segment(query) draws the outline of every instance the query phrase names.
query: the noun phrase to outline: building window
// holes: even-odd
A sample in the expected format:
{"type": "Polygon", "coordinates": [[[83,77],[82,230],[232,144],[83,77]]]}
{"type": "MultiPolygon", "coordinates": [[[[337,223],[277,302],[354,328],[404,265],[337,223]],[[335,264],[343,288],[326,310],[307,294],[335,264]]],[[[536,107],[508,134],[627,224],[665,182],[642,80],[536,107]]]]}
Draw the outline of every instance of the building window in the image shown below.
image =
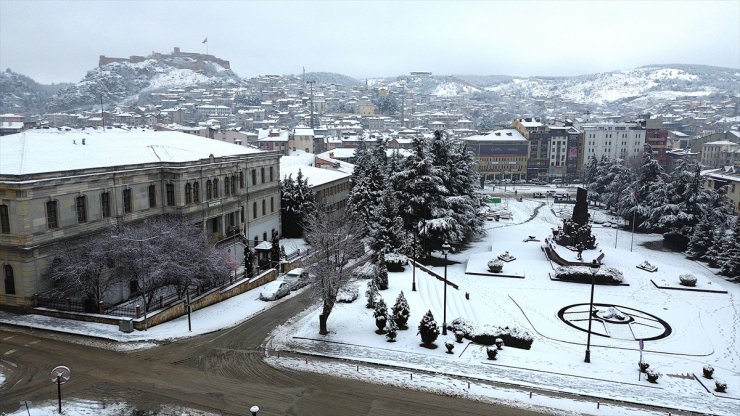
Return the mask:
{"type": "Polygon", "coordinates": [[[232,195],[236,195],[236,182],[237,180],[236,175],[232,175],[231,180],[231,193],[232,195]]]}
{"type": "Polygon", "coordinates": [[[262,215],[266,215],[266,202],[263,198],[262,203],[262,215]]]}
{"type": "Polygon", "coordinates": [[[261,167],[260,170],[261,183],[265,183],[265,171],[264,167],[261,167]]]}
{"type": "Polygon", "coordinates": [[[254,244],[256,247],[257,243],[258,245],[259,239],[258,235],[255,235],[254,240],[254,244]]]}
{"type": "Polygon", "coordinates": [[[197,181],[193,183],[193,202],[198,203],[199,201],[199,184],[197,181]]]}
{"type": "Polygon", "coordinates": [[[257,205],[256,201],[254,202],[253,203],[253,218],[257,218],[257,205]]]}
{"type": "Polygon", "coordinates": [[[251,179],[252,185],[256,185],[256,169],[252,169],[251,172],[251,179]]]}
{"type": "Polygon", "coordinates": [[[15,285],[13,269],[11,265],[7,264],[4,267],[5,277],[4,281],[5,285],[5,294],[9,295],[13,295],[16,293],[15,289],[15,285]]]}
{"type": "Polygon", "coordinates": [[[111,216],[110,203],[110,194],[109,192],[105,192],[101,194],[101,208],[102,216],[103,218],[107,218],[111,216]]]}
{"type": "Polygon", "coordinates": [[[0,232],[6,234],[10,233],[9,216],[8,206],[6,205],[0,205],[0,232]]]}
{"type": "Polygon", "coordinates": [[[86,211],[86,197],[84,196],[80,196],[76,198],[76,205],[77,217],[78,223],[82,223],[86,222],[87,218],[86,211]]]}
{"type": "Polygon", "coordinates": [[[239,173],[239,185],[241,189],[243,189],[245,185],[244,180],[244,173],[245,172],[241,171],[239,173]]]}
{"type": "Polygon", "coordinates": [[[224,194],[225,196],[229,196],[230,188],[230,180],[228,176],[226,176],[224,182],[224,194]]]}
{"type": "Polygon", "coordinates": [[[263,240],[266,241],[267,239],[267,234],[265,231],[263,234],[263,240]]]}
{"type": "Polygon", "coordinates": [[[186,183],[185,186],[185,202],[186,204],[190,204],[192,201],[192,187],[190,183],[186,183]]]}
{"type": "Polygon", "coordinates": [[[156,188],[154,184],[153,184],[148,187],[148,189],[149,207],[152,208],[156,207],[156,188]]]}
{"type": "Polygon", "coordinates": [[[213,181],[213,196],[214,198],[218,198],[219,196],[219,190],[218,186],[219,186],[218,182],[219,182],[217,178],[216,177],[213,181]]]}
{"type": "Polygon", "coordinates": [[[271,197],[270,200],[271,213],[275,212],[274,211],[274,197],[271,197]]]}
{"type": "Polygon", "coordinates": [[[269,178],[270,182],[274,181],[274,169],[271,165],[269,168],[269,178]]]}
{"type": "Polygon", "coordinates": [[[208,180],[206,183],[206,200],[208,200],[212,199],[212,184],[211,180],[208,180]]]}
{"type": "Polygon", "coordinates": [[[169,206],[173,206],[175,205],[174,184],[170,183],[166,184],[166,193],[167,205],[169,206]]]}
{"type": "Polygon", "coordinates": [[[241,206],[240,209],[240,222],[243,223],[245,222],[245,211],[244,206],[241,206]]]}
{"type": "Polygon", "coordinates": [[[123,192],[123,205],[124,213],[131,213],[132,211],[131,189],[124,189],[123,192]]]}
{"type": "Polygon", "coordinates": [[[57,213],[57,201],[47,201],[46,206],[47,224],[49,229],[54,229],[58,228],[57,213]]]}

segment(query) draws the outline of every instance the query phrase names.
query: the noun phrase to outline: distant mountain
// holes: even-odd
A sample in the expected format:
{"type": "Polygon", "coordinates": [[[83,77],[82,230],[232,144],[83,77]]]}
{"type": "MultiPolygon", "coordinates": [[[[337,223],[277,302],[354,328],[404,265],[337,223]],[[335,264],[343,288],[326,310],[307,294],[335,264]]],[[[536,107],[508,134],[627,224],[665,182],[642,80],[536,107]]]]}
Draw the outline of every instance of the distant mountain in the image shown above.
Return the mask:
{"type": "Polygon", "coordinates": [[[88,72],[82,81],[60,91],[51,98],[48,105],[49,111],[64,111],[88,109],[99,105],[101,96],[105,105],[134,104],[147,102],[146,93],[195,86],[207,86],[231,84],[240,84],[241,80],[236,74],[215,62],[205,62],[200,69],[196,70],[183,67],[182,63],[159,59],[147,59],[139,62],[111,62],[100,66],[88,72]]]}
{"type": "Polygon", "coordinates": [[[358,86],[362,84],[362,82],[356,79],[342,74],[327,72],[310,72],[305,74],[305,82],[314,81],[319,85],[324,84],[334,84],[343,86],[347,87],[358,86]]]}
{"type": "Polygon", "coordinates": [[[0,114],[9,113],[24,114],[36,114],[45,112],[47,103],[50,97],[59,90],[72,85],[67,83],[54,84],[50,85],[40,84],[27,76],[13,72],[8,68],[4,72],[0,72],[0,114]]]}

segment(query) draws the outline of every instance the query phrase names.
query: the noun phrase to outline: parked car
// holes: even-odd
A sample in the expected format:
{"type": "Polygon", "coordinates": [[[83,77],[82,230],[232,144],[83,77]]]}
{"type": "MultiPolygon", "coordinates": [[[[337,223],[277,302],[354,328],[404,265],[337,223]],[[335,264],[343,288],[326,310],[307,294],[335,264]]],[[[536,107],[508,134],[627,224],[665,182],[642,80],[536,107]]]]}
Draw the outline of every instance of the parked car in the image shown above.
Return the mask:
{"type": "Polygon", "coordinates": [[[546,197],[545,193],[541,192],[534,192],[533,195],[534,198],[544,198],[546,197]]]}
{"type": "Polygon", "coordinates": [[[260,299],[264,301],[273,301],[285,296],[290,293],[290,283],[280,280],[276,280],[263,285],[260,289],[260,299]]]}
{"type": "Polygon", "coordinates": [[[290,284],[290,289],[293,290],[300,288],[308,284],[310,281],[309,272],[302,268],[297,268],[287,272],[287,273],[282,276],[282,280],[290,284]]]}

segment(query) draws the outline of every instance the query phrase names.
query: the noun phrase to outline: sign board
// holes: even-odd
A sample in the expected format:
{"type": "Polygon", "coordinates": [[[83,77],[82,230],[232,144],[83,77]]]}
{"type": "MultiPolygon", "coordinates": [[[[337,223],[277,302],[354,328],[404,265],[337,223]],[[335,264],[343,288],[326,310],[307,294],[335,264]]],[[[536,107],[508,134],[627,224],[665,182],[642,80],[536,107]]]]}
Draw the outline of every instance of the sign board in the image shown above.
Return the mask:
{"type": "Polygon", "coordinates": [[[65,366],[57,366],[52,370],[50,374],[51,378],[51,381],[55,383],[59,380],[59,384],[64,384],[70,379],[71,373],[69,368],[65,366]]]}
{"type": "Polygon", "coordinates": [[[488,201],[489,203],[493,203],[496,204],[501,203],[501,198],[499,197],[490,197],[488,201]]]}

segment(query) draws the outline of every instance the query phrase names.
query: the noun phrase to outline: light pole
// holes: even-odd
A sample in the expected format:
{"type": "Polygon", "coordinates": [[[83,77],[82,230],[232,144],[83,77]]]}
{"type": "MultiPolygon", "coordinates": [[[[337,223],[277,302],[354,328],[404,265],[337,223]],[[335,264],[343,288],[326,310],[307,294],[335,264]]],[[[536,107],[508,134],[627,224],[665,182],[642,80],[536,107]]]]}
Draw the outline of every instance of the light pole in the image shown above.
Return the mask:
{"type": "Polygon", "coordinates": [[[447,335],[446,320],[447,285],[447,256],[450,249],[450,244],[446,240],[442,247],[442,251],[444,255],[444,287],[443,310],[443,324],[442,335],[447,335]]]}
{"type": "Polygon", "coordinates": [[[250,413],[251,411],[252,416],[256,416],[260,409],[257,405],[255,405],[250,408],[250,413]]]}
{"type": "Polygon", "coordinates": [[[416,291],[415,273],[416,267],[416,261],[417,239],[417,234],[415,229],[414,234],[414,238],[412,250],[413,259],[412,278],[412,291],[416,291]]]}
{"type": "Polygon", "coordinates": [[[588,321],[587,344],[584,362],[590,363],[590,344],[592,324],[593,307],[593,303],[595,282],[595,278],[601,265],[594,259],[591,264],[591,269],[592,277],[591,286],[590,305],[588,313],[588,321]]]}

